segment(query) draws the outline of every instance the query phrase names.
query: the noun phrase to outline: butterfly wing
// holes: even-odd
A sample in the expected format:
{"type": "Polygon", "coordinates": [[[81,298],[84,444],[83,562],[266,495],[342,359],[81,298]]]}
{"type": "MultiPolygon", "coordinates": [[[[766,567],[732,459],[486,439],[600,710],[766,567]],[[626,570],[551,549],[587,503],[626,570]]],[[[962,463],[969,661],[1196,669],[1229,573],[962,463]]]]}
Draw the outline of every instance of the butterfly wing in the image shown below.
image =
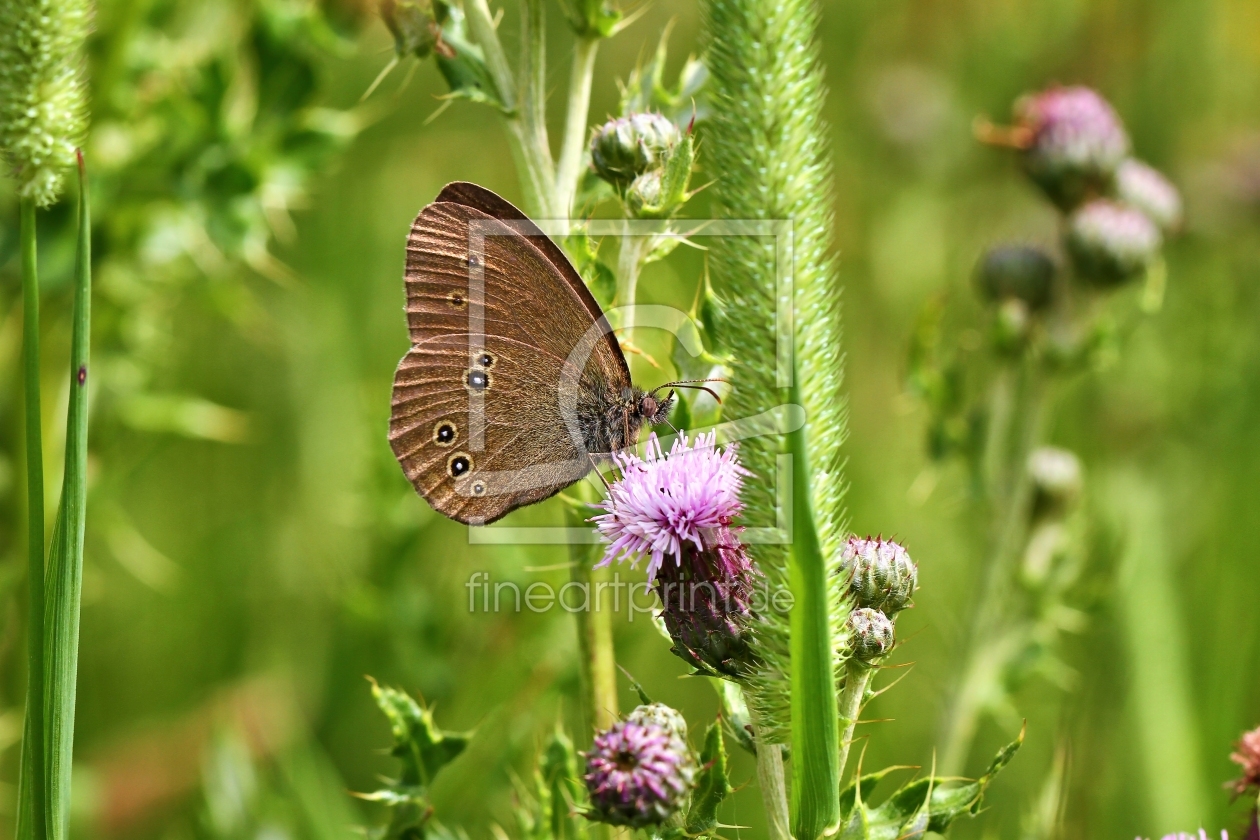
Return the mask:
{"type": "Polygon", "coordinates": [[[499,226],[489,214],[466,204],[441,201],[427,206],[415,220],[409,240],[406,278],[408,323],[413,346],[400,364],[395,378],[390,443],[408,479],[436,510],[458,521],[479,524],[494,521],[517,507],[542,500],[585,475],[590,466],[582,431],[584,415],[630,385],[623,358],[596,304],[594,317],[582,295],[586,290],[575,273],[568,278],[519,228],[499,226]]]}

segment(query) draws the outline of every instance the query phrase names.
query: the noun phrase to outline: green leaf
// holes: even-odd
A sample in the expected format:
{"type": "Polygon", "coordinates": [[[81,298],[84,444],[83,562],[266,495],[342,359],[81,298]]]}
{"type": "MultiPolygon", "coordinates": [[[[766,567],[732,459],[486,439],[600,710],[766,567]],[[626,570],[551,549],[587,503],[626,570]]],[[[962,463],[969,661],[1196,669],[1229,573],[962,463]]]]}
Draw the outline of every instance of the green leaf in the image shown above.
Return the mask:
{"type": "Polygon", "coordinates": [[[405,692],[373,683],[372,692],[377,704],[389,720],[395,743],[390,753],[404,763],[397,787],[427,790],[437,773],[464,750],[470,738],[468,733],[444,732],[436,726],[431,711],[418,703],[405,692]]]}
{"type": "Polygon", "coordinates": [[[859,783],[851,783],[841,794],[842,825],[841,840],[904,840],[921,837],[928,832],[944,834],[960,816],[979,814],[985,791],[992,780],[1011,760],[1022,744],[1024,735],[1023,730],[1017,739],[999,750],[985,774],[975,781],[963,782],[931,776],[906,783],[877,808],[871,809],[863,802],[874,790],[878,783],[892,771],[905,768],[892,767],[862,777],[859,783]]]}
{"type": "Polygon", "coordinates": [[[733,791],[727,775],[726,756],[722,732],[722,719],[718,719],[708,727],[701,755],[701,769],[685,822],[687,833],[692,836],[712,832],[717,826],[717,807],[733,791]]]}
{"type": "Polygon", "coordinates": [[[564,247],[587,286],[601,306],[606,309],[610,307],[616,290],[616,277],[612,269],[599,259],[599,244],[582,229],[578,229],[565,238],[564,247]]]}
{"type": "Polygon", "coordinates": [[[560,0],[560,4],[572,28],[577,35],[584,38],[606,38],[614,34],[623,17],[621,12],[605,0],[560,0]]]}
{"type": "Polygon", "coordinates": [[[448,18],[442,29],[442,39],[445,49],[434,52],[437,65],[451,91],[443,98],[462,99],[493,106],[506,114],[512,113],[499,96],[498,89],[480,48],[468,40],[463,14],[457,7],[451,7],[448,18]]]}
{"type": "Polygon", "coordinates": [[[540,757],[539,780],[547,795],[545,799],[548,809],[539,822],[549,827],[551,840],[578,840],[587,836],[587,822],[576,818],[575,807],[582,799],[584,788],[578,770],[577,755],[572,741],[558,725],[540,757]]]}

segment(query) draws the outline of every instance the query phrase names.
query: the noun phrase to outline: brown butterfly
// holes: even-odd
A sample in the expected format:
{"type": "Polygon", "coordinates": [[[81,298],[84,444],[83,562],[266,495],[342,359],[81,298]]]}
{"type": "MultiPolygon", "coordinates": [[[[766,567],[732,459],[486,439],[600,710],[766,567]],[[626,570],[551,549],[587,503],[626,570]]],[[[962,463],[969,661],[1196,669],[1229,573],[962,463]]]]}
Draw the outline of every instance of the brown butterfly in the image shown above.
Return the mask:
{"type": "Polygon", "coordinates": [[[439,512],[465,524],[489,524],[519,507],[541,501],[587,475],[595,458],[636,444],[643,425],[665,422],[674,397],[657,398],[658,389],[645,391],[632,384],[628,365],[604,313],[560,248],[519,210],[491,191],[470,183],[448,184],[415,219],[408,241],[405,283],[411,348],[401,361],[394,380],[389,439],[395,455],[415,489],[439,512]]]}

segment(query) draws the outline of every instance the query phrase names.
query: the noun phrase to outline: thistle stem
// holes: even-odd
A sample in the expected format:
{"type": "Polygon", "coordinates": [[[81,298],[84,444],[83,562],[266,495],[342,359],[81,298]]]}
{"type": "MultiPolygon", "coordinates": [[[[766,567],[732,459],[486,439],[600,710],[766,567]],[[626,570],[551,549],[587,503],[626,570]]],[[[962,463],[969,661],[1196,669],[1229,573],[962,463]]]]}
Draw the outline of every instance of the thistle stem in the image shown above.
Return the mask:
{"type": "Polygon", "coordinates": [[[616,300],[618,311],[618,330],[624,337],[628,338],[635,325],[635,310],[637,295],[637,284],[650,242],[648,237],[625,234],[621,239],[618,257],[616,300]]]}
{"type": "Polygon", "coordinates": [[[581,175],[581,164],[587,140],[587,123],[595,63],[600,39],[593,37],[579,37],[576,42],[570,77],[565,127],[556,175],[556,211],[567,216],[571,216],[578,183],[581,175]]]}
{"type": "Polygon", "coordinates": [[[854,734],[872,677],[875,669],[857,660],[849,660],[845,670],[845,683],[840,695],[838,713],[842,728],[839,743],[839,774],[842,781],[853,739],[854,734]]]}
{"type": "MultiPolygon", "coordinates": [[[[608,568],[593,568],[593,553],[589,545],[576,543],[571,546],[571,580],[586,590],[588,609],[574,611],[577,628],[580,661],[581,703],[585,732],[606,729],[617,720],[619,709],[611,612],[608,608],[606,593],[610,572],[608,568]]],[[[575,528],[590,528],[579,510],[570,508],[567,518],[569,526],[575,528]]],[[[587,483],[578,488],[579,497],[583,502],[594,501],[587,483]]]]}
{"type": "Polygon", "coordinates": [[[791,840],[789,825],[789,814],[783,757],[783,745],[764,743],[758,736],[757,743],[757,776],[767,817],[767,825],[769,840],[791,840]]]}
{"type": "Polygon", "coordinates": [[[43,840],[47,835],[46,749],[44,724],[45,690],[44,645],[45,641],[44,497],[40,373],[39,298],[35,204],[33,198],[22,198],[20,205],[20,226],[23,304],[23,349],[28,526],[28,576],[29,598],[28,635],[28,684],[22,770],[27,803],[19,803],[19,823],[24,816],[30,820],[30,832],[27,836],[43,840]]]}
{"type": "MultiPolygon", "coordinates": [[[[550,151],[540,157],[538,147],[528,130],[519,107],[517,79],[508,61],[486,0],[466,0],[464,7],[471,37],[482,50],[501,101],[506,111],[504,118],[511,150],[521,181],[527,211],[537,218],[550,218],[552,214],[554,185],[550,173],[550,151]]],[[[525,35],[537,38],[541,44],[542,33],[531,28],[525,35]]],[[[523,43],[523,51],[531,49],[526,39],[523,43]]],[[[523,24],[523,29],[529,26],[528,21],[523,24]]]]}
{"type": "Polygon", "coordinates": [[[1001,409],[1000,426],[987,448],[995,460],[987,470],[989,497],[992,501],[993,531],[973,617],[965,663],[944,725],[941,770],[948,776],[964,772],[978,723],[994,681],[998,680],[1009,651],[1008,635],[997,631],[1011,620],[1010,590],[1019,546],[1026,533],[1031,486],[1026,467],[1028,456],[1041,439],[1047,405],[1047,382],[1030,360],[1019,373],[1017,382],[1011,383],[1012,370],[995,382],[994,410],[1001,409]]]}
{"type": "Polygon", "coordinates": [[[525,156],[531,179],[536,184],[540,199],[542,217],[546,219],[560,218],[562,212],[556,202],[554,165],[550,149],[546,124],[546,97],[545,22],[542,0],[522,0],[520,76],[520,115],[525,156]]]}

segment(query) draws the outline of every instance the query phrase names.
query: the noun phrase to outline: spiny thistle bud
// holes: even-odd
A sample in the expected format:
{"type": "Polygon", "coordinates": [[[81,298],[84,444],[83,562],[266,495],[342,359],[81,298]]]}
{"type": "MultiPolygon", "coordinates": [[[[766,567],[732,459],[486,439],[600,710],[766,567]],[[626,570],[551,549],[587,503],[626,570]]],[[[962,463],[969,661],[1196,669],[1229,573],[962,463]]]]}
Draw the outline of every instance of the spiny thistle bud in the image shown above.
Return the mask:
{"type": "Polygon", "coordinates": [[[1061,516],[1078,500],[1083,486],[1081,462],[1074,453],[1057,447],[1043,446],[1033,451],[1028,458],[1027,468],[1034,492],[1034,517],[1061,516]]]}
{"type": "Polygon", "coordinates": [[[849,538],[841,552],[840,573],[850,575],[850,587],[858,607],[879,610],[888,615],[894,615],[911,604],[911,598],[917,585],[917,568],[904,548],[896,542],[879,538],[860,538],[855,536],[849,538]]]}
{"type": "Polygon", "coordinates": [[[1071,214],[1067,222],[1066,246],[1080,275],[1087,280],[1101,286],[1114,286],[1141,275],[1157,259],[1163,240],[1156,225],[1145,215],[1132,207],[1108,200],[1094,200],[1071,214]]]}
{"type": "Polygon", "coordinates": [[[708,550],[699,550],[689,543],[684,546],[682,561],[663,563],[656,577],[655,588],[663,607],[660,618],[674,643],[671,650],[700,673],[737,679],[746,675],[757,660],[749,627],[753,614],[750,606],[756,574],[744,548],[729,530],[721,529],[710,536],[708,550]]]}
{"type": "Polygon", "coordinates": [[[1182,202],[1178,190],[1161,172],[1142,162],[1130,157],[1118,168],[1116,175],[1116,194],[1120,200],[1143,212],[1164,231],[1176,230],[1182,219],[1182,202]]]}
{"type": "Polygon", "coordinates": [[[379,10],[383,21],[395,39],[395,52],[399,58],[412,55],[420,59],[426,58],[433,52],[449,57],[453,55],[451,48],[443,42],[441,25],[449,15],[449,7],[443,2],[431,2],[424,0],[381,0],[379,10]]]}
{"type": "Polygon", "coordinates": [[[1012,298],[1022,301],[1032,310],[1041,310],[1050,303],[1053,296],[1056,267],[1054,260],[1039,248],[1023,245],[1003,245],[991,248],[981,259],[976,269],[976,285],[982,296],[989,300],[998,302],[1012,298]]]}
{"type": "Polygon", "coordinates": [[[598,175],[620,191],[624,190],[641,175],[650,170],[661,168],[666,154],[680,142],[682,134],[676,125],[663,115],[646,111],[610,120],[594,132],[590,146],[593,165],[598,175]]]}
{"type": "Polygon", "coordinates": [[[1230,755],[1230,759],[1239,765],[1243,774],[1231,784],[1236,795],[1244,795],[1250,790],[1260,789],[1260,727],[1257,728],[1243,734],[1237,744],[1234,752],[1230,755]]]}
{"type": "Polygon", "coordinates": [[[88,4],[82,0],[0,0],[0,152],[18,182],[18,195],[42,207],[53,204],[62,186],[65,170],[74,165],[76,152],[87,129],[87,105],[79,52],[87,36],[90,22],[88,4]]]}
{"type": "Polygon", "coordinates": [[[688,726],[684,717],[679,711],[662,703],[649,703],[637,706],[626,715],[626,720],[643,725],[653,725],[662,727],[668,730],[685,742],[687,738],[688,726]]]}
{"type": "Polygon", "coordinates": [[[590,750],[586,753],[587,771],[584,777],[591,804],[587,817],[596,821],[639,828],[659,825],[670,819],[684,804],[694,783],[697,768],[695,760],[685,739],[685,724],[677,712],[659,704],[638,707],[626,719],[597,734],[590,750]]]}
{"type": "Polygon", "coordinates": [[[892,649],[894,642],[894,627],[892,622],[881,610],[866,608],[858,608],[851,612],[847,621],[847,627],[849,634],[849,650],[853,657],[862,662],[869,663],[884,656],[892,649]]]}
{"type": "Polygon", "coordinates": [[[1016,102],[1015,111],[1016,125],[1028,135],[1024,151],[1024,165],[1027,173],[1059,207],[1070,209],[1089,196],[1103,194],[1111,183],[1117,168],[1128,155],[1129,139],[1118,116],[1110,105],[1094,91],[1085,87],[1053,87],[1039,93],[1027,95],[1016,102]]]}

